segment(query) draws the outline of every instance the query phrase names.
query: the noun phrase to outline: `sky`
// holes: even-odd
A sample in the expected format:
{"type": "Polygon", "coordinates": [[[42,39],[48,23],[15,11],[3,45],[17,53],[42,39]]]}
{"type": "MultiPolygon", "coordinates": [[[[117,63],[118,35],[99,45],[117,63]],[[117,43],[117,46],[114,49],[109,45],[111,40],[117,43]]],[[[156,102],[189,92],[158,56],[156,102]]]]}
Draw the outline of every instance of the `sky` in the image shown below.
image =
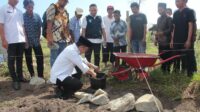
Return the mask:
{"type": "MultiPolygon", "coordinates": [[[[66,7],[67,11],[68,10],[70,17],[74,16],[74,12],[77,7],[83,8],[84,10],[84,15],[90,14],[89,13],[89,6],[92,2],[93,3],[97,4],[98,8],[98,14],[102,16],[104,16],[107,14],[106,9],[107,6],[109,5],[113,5],[115,8],[116,9],[120,10],[122,14],[122,19],[124,19],[125,21],[126,15],[126,11],[130,11],[129,12],[131,15],[132,13],[130,9],[130,5],[134,0],[69,0],[69,2],[66,7]]],[[[157,12],[157,6],[158,2],[162,2],[167,3],[167,7],[169,7],[173,9],[174,12],[177,9],[175,5],[175,0],[144,0],[141,5],[139,10],[145,14],[146,14],[148,21],[148,25],[151,26],[151,25],[156,23],[157,19],[159,16],[157,12]]],[[[56,0],[34,0],[35,4],[35,8],[34,11],[42,16],[45,11],[51,3],[55,3],[58,1],[56,0]]],[[[200,7],[197,2],[199,0],[188,0],[188,6],[196,11],[200,11],[200,7]]],[[[24,12],[25,11],[23,8],[23,0],[19,0],[19,4],[16,6],[24,12]]],[[[199,18],[200,20],[200,13],[197,13],[196,12],[198,28],[200,28],[200,21],[198,21],[199,18]]],[[[0,0],[0,7],[6,4],[7,4],[8,0],[0,0]]],[[[135,0],[136,1],[138,0],[135,0]]]]}

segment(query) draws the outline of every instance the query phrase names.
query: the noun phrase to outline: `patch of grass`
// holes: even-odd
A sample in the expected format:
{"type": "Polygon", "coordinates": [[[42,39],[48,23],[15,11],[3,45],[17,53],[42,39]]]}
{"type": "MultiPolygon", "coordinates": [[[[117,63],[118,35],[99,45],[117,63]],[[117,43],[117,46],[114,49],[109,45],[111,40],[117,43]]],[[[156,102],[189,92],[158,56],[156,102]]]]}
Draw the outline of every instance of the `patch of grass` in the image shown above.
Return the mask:
{"type": "Polygon", "coordinates": [[[196,81],[200,82],[200,73],[195,73],[192,79],[192,81],[196,81]]]}
{"type": "Polygon", "coordinates": [[[5,77],[9,76],[8,68],[6,63],[5,62],[1,64],[0,67],[0,76],[5,77]]]}
{"type": "Polygon", "coordinates": [[[191,78],[187,77],[186,74],[174,74],[176,73],[167,74],[163,73],[158,69],[155,70],[151,72],[152,81],[150,81],[150,83],[153,87],[155,86],[157,90],[161,92],[163,95],[174,98],[175,97],[180,96],[184,90],[189,84],[191,82],[191,78]]]}

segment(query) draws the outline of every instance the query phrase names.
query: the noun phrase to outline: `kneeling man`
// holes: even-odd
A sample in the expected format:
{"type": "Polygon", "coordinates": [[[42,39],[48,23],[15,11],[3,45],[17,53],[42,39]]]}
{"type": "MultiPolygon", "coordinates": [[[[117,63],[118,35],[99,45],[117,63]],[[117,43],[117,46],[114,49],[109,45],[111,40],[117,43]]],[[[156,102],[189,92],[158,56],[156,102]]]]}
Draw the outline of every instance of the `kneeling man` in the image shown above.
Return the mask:
{"type": "Polygon", "coordinates": [[[94,70],[98,70],[98,67],[90,63],[85,59],[81,57],[81,54],[84,54],[91,46],[92,48],[92,44],[90,41],[83,37],[80,37],[79,41],[65,48],[58,57],[52,67],[51,72],[50,81],[55,84],[56,84],[58,88],[56,89],[60,92],[56,92],[59,93],[59,97],[66,99],[70,97],[77,91],[82,88],[82,84],[80,80],[82,74],[88,74],[95,78],[96,76],[96,72],[95,74],[94,70]]]}

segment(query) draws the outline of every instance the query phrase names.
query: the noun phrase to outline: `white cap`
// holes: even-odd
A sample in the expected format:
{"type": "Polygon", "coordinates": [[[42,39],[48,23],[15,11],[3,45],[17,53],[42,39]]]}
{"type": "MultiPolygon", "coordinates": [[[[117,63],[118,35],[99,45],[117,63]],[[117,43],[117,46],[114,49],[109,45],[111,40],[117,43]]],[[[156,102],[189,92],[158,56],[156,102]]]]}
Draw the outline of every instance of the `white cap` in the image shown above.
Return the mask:
{"type": "Polygon", "coordinates": [[[81,8],[76,8],[75,12],[79,15],[82,15],[83,13],[83,9],[81,8]]]}

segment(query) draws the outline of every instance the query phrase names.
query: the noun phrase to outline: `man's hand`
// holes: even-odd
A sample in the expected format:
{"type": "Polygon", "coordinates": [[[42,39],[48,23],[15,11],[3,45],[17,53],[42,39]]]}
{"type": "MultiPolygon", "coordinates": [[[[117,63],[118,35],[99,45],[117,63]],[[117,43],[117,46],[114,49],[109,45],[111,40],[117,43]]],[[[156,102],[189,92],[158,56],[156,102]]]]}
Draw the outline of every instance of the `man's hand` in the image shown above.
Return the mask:
{"type": "Polygon", "coordinates": [[[96,73],[100,72],[100,69],[97,65],[96,67],[95,65],[94,70],[96,73]]]}
{"type": "Polygon", "coordinates": [[[98,73],[100,70],[101,69],[97,66],[91,63],[88,63],[89,68],[98,73]]]}
{"type": "Polygon", "coordinates": [[[92,77],[95,79],[96,79],[96,75],[97,76],[95,72],[93,75],[92,73],[92,77]]]}
{"type": "Polygon", "coordinates": [[[25,44],[25,49],[28,49],[29,47],[29,43],[27,41],[25,44]]]}
{"type": "Polygon", "coordinates": [[[156,40],[154,43],[155,46],[158,46],[158,42],[156,40]]]}
{"type": "Polygon", "coordinates": [[[8,49],[8,42],[5,40],[3,40],[2,43],[2,47],[6,49],[8,49]]]}
{"type": "Polygon", "coordinates": [[[48,46],[54,45],[53,44],[53,38],[51,34],[47,34],[47,42],[48,46]]]}
{"type": "Polygon", "coordinates": [[[170,43],[170,48],[174,48],[174,43],[172,39],[170,43]]]}
{"type": "Polygon", "coordinates": [[[146,39],[145,36],[142,40],[143,43],[146,43],[146,39]]]}
{"type": "Polygon", "coordinates": [[[191,47],[191,42],[190,41],[186,41],[186,43],[184,45],[185,48],[188,49],[191,47]]]}
{"type": "Polygon", "coordinates": [[[96,78],[96,73],[93,71],[95,70],[90,68],[88,72],[86,73],[89,74],[92,78],[96,78]]]}
{"type": "Polygon", "coordinates": [[[104,42],[102,43],[104,48],[107,48],[107,44],[106,41],[102,41],[104,42]]]}
{"type": "Polygon", "coordinates": [[[119,39],[117,38],[115,38],[113,39],[115,44],[118,45],[119,45],[119,39]]]}

